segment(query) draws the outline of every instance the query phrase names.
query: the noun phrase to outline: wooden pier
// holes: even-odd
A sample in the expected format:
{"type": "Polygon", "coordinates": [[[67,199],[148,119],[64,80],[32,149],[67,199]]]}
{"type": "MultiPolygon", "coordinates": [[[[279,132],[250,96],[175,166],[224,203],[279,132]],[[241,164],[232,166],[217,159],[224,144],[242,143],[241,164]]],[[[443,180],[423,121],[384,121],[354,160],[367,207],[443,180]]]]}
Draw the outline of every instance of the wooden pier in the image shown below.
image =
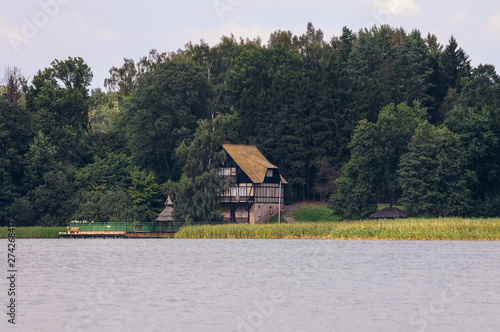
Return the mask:
{"type": "Polygon", "coordinates": [[[79,229],[71,228],[66,232],[60,232],[59,235],[60,237],[69,238],[132,238],[173,238],[176,231],[80,231],[79,229]]]}

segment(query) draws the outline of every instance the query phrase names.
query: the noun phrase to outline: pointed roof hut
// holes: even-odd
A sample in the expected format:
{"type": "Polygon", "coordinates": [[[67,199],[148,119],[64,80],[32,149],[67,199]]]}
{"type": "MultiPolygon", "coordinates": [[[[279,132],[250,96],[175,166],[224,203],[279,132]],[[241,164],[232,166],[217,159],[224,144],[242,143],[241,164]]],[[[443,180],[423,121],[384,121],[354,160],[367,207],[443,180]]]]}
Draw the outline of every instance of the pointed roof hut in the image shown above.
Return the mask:
{"type": "Polygon", "coordinates": [[[370,218],[377,219],[393,219],[404,218],[408,218],[407,214],[401,210],[397,208],[393,207],[387,207],[371,215],[370,218]]]}
{"type": "Polygon", "coordinates": [[[165,206],[164,210],[160,213],[156,219],[157,222],[169,222],[173,221],[172,212],[173,214],[173,203],[169,195],[166,202],[165,201],[165,206]]]}

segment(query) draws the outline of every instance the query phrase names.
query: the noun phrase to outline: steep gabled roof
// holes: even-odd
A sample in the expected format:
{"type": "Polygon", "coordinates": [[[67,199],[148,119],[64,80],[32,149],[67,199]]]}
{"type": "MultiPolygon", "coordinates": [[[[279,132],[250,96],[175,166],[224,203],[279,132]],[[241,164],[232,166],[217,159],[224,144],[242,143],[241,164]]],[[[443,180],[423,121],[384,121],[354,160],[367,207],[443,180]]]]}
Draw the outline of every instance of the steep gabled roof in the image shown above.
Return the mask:
{"type": "Polygon", "coordinates": [[[387,207],[371,215],[370,218],[385,219],[403,218],[407,218],[408,217],[406,213],[399,209],[394,207],[390,208],[391,207],[387,207]]]}
{"type": "MultiPolygon", "coordinates": [[[[271,164],[257,148],[253,145],[241,145],[223,144],[223,148],[248,176],[253,183],[263,183],[268,169],[279,169],[275,165],[271,164]]],[[[282,178],[281,176],[282,183],[288,183],[282,178]]]]}
{"type": "Polygon", "coordinates": [[[166,222],[173,221],[172,212],[173,214],[173,204],[171,199],[169,195],[165,204],[165,208],[159,215],[156,219],[156,221],[162,222],[166,222]]]}

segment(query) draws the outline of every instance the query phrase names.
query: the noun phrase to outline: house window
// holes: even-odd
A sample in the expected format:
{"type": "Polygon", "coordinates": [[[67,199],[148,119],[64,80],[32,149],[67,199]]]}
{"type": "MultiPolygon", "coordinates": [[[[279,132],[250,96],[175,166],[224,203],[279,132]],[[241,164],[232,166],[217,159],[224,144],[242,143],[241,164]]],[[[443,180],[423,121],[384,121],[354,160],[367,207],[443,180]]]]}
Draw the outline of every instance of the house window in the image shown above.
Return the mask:
{"type": "Polygon", "coordinates": [[[258,210],[257,208],[258,212],[258,217],[261,217],[261,206],[258,206],[258,210]]]}
{"type": "Polygon", "coordinates": [[[273,177],[273,170],[271,169],[267,169],[266,176],[267,177],[273,177]]]}
{"type": "Polygon", "coordinates": [[[269,215],[272,215],[273,211],[273,207],[271,206],[269,206],[269,215]]]}

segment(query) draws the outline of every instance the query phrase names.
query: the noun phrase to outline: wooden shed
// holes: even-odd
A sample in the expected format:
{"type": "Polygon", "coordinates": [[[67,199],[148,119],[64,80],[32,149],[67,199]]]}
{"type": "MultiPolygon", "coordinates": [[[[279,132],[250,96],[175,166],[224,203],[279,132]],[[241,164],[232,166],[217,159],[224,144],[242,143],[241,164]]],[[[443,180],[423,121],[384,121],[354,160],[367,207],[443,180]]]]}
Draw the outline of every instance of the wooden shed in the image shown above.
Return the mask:
{"type": "Polygon", "coordinates": [[[397,208],[393,207],[387,207],[371,215],[370,218],[377,219],[393,219],[404,218],[408,218],[407,214],[403,211],[397,208]]]}

